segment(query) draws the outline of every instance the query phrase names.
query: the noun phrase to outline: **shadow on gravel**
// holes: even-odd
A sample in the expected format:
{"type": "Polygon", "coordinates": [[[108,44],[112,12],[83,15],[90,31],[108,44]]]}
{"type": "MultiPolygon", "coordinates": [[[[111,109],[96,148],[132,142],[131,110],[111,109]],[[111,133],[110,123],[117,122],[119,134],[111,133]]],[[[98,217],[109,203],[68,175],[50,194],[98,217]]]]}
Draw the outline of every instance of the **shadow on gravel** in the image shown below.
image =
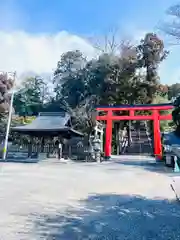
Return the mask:
{"type": "Polygon", "coordinates": [[[119,165],[130,166],[136,166],[144,169],[148,171],[154,172],[167,174],[168,172],[168,174],[173,173],[173,169],[169,167],[166,167],[164,163],[165,162],[159,163],[158,163],[154,161],[141,161],[125,160],[121,160],[119,161],[115,161],[113,162],[119,165]]]}
{"type": "Polygon", "coordinates": [[[79,202],[77,206],[69,207],[63,211],[57,211],[55,215],[46,215],[38,216],[35,214],[30,216],[29,222],[33,221],[33,235],[32,239],[65,240],[82,240],[87,239],[106,240],[158,240],[180,240],[180,230],[179,226],[180,222],[180,205],[176,202],[168,202],[167,200],[149,199],[138,196],[121,195],[111,194],[109,195],[99,195],[91,196],[87,199],[79,202]]]}

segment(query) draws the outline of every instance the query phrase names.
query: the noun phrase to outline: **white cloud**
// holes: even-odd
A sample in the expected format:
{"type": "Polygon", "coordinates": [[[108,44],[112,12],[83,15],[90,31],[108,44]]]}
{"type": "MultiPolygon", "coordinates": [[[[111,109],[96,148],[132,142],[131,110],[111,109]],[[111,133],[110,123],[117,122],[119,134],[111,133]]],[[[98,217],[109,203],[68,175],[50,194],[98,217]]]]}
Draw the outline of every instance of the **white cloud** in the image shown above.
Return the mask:
{"type": "Polygon", "coordinates": [[[56,68],[57,61],[60,59],[61,54],[67,51],[79,49],[88,57],[90,58],[94,56],[95,52],[94,48],[84,39],[76,35],[71,34],[65,31],[63,31],[53,35],[44,34],[34,35],[21,31],[10,32],[6,32],[0,31],[0,56],[1,54],[0,63],[0,71],[17,71],[18,75],[24,73],[22,72],[31,71],[35,72],[39,74],[43,72],[52,72],[52,70],[56,68]]]}
{"type": "MultiPolygon", "coordinates": [[[[87,57],[91,58],[97,54],[96,50],[92,46],[89,42],[82,38],[76,35],[71,34],[65,31],[63,31],[53,35],[43,34],[37,34],[35,35],[21,31],[17,31],[11,32],[0,31],[0,71],[17,71],[18,76],[20,76],[23,80],[25,75],[26,76],[34,73],[39,74],[51,74],[56,67],[57,63],[60,58],[61,54],[67,51],[72,50],[78,49],[82,51],[87,57]]],[[[161,81],[165,83],[175,82],[179,81],[180,77],[179,67],[173,67],[174,59],[178,60],[179,56],[178,54],[178,58],[171,53],[169,57],[162,64],[160,71],[161,81]]],[[[145,35],[146,31],[139,30],[132,34],[136,43],[145,35]]],[[[20,83],[20,77],[18,82],[20,83]]]]}

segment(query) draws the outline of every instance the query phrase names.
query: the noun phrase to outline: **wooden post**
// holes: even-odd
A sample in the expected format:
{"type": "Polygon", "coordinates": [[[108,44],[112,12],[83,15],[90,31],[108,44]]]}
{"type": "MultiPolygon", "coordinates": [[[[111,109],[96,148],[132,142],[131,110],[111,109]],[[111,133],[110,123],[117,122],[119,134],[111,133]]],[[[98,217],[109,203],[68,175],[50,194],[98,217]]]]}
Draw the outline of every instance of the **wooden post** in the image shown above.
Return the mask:
{"type": "Polygon", "coordinates": [[[30,140],[28,144],[28,158],[31,158],[32,154],[32,150],[33,138],[34,137],[30,136],[30,140]]]}

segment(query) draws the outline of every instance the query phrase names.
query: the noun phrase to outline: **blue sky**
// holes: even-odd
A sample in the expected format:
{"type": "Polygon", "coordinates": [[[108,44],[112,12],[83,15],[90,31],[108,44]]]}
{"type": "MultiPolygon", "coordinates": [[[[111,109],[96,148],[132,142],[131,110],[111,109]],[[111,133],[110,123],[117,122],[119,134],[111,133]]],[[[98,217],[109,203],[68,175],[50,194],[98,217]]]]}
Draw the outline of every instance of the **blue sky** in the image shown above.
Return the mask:
{"type": "MultiPolygon", "coordinates": [[[[14,32],[23,32],[27,43],[27,36],[34,40],[37,40],[37,35],[45,36],[47,37],[53,35],[53,44],[54,42],[55,36],[61,33],[61,40],[62,38],[62,31],[66,32],[67,38],[71,36],[71,44],[72,42],[72,36],[80,37],[89,37],[95,35],[102,35],[107,32],[110,28],[118,28],[120,33],[122,33],[122,39],[125,34],[135,36],[137,39],[142,34],[149,31],[158,31],[157,26],[159,21],[163,20],[165,17],[165,12],[167,8],[177,2],[173,0],[153,0],[149,1],[137,0],[134,1],[130,0],[73,0],[0,0],[0,32],[6,34],[6,38],[4,39],[10,38],[10,34],[14,32]]],[[[180,73],[180,67],[178,63],[180,54],[180,47],[174,47],[166,62],[164,62],[160,70],[162,82],[166,83],[174,81],[179,81],[180,73]],[[169,80],[171,76],[173,79],[169,80]]],[[[25,53],[19,53],[19,57],[23,57],[25,53]]],[[[19,39],[21,35],[12,35],[19,39]]],[[[29,45],[33,48],[33,41],[31,41],[29,45]]],[[[29,52],[25,46],[23,51],[29,52]]],[[[17,42],[12,44],[17,47],[17,42]]],[[[64,44],[62,40],[61,45],[64,44]]]]}
{"type": "MultiPolygon", "coordinates": [[[[7,17],[8,24],[4,24],[4,21],[0,22],[1,29],[10,30],[15,29],[22,29],[32,33],[47,32],[53,33],[62,30],[73,32],[79,34],[88,34],[94,32],[101,32],[112,26],[124,27],[124,25],[130,24],[136,25],[135,27],[142,29],[153,28],[161,18],[167,8],[174,1],[166,0],[153,0],[149,1],[137,0],[133,1],[129,0],[56,0],[0,0],[0,7],[5,10],[5,14],[9,13],[7,17]]],[[[5,16],[3,13],[1,18],[5,16]]]]}

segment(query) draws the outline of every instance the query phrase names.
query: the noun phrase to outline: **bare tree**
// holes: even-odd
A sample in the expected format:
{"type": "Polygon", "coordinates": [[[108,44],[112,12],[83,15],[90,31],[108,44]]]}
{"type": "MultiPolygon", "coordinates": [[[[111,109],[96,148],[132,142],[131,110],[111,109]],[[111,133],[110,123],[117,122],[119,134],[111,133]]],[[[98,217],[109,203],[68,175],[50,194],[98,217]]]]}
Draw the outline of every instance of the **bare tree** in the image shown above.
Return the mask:
{"type": "Polygon", "coordinates": [[[122,49],[122,45],[127,45],[125,46],[131,45],[131,42],[128,40],[122,40],[119,29],[117,28],[110,28],[109,31],[108,31],[101,36],[95,37],[90,38],[90,41],[95,49],[101,54],[116,54],[120,53],[122,49]]]}
{"type": "Polygon", "coordinates": [[[81,131],[86,133],[88,135],[88,139],[89,138],[93,131],[96,124],[96,117],[95,106],[98,100],[96,96],[90,96],[90,97],[84,100],[80,105],[76,107],[76,109],[71,110],[71,113],[74,118],[75,122],[74,128],[81,129],[81,131]]]}
{"type": "Polygon", "coordinates": [[[166,11],[168,17],[167,20],[160,24],[160,30],[162,31],[168,36],[173,38],[173,42],[170,42],[171,45],[179,45],[180,43],[180,3],[177,4],[172,6],[166,11]]]}

